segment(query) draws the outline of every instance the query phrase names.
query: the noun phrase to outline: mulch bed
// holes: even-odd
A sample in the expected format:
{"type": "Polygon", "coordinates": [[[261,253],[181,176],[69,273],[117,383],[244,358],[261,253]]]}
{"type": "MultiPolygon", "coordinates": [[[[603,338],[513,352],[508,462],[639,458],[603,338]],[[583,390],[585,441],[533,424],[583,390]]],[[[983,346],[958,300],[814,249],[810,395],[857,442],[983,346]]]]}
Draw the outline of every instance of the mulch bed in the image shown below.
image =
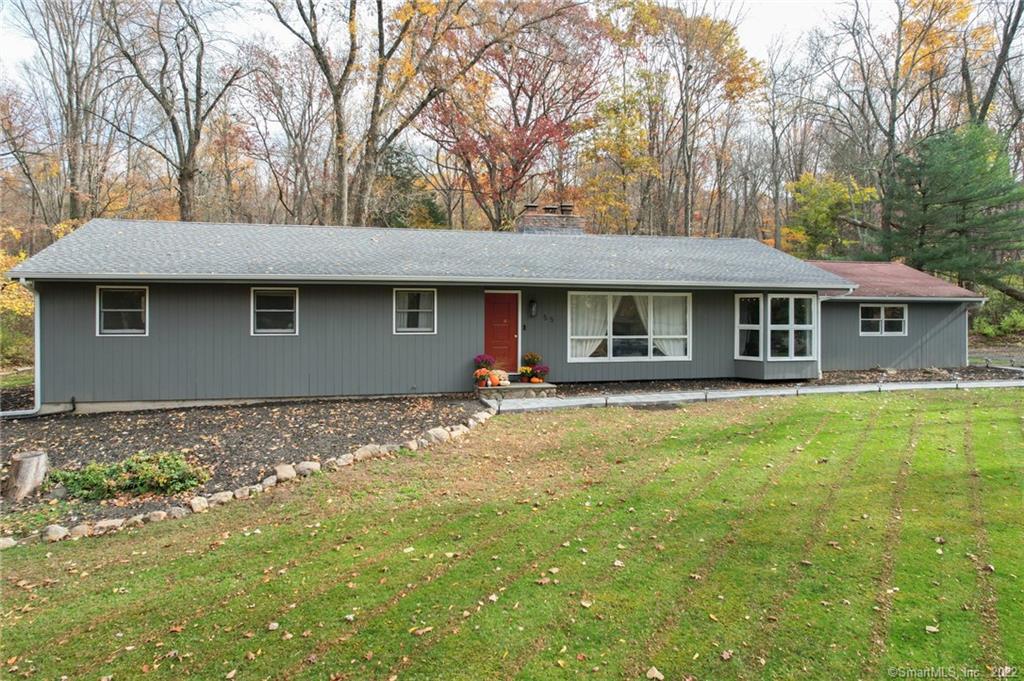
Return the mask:
{"type": "MultiPolygon", "coordinates": [[[[5,475],[12,453],[40,448],[48,453],[51,468],[77,468],[91,461],[105,463],[117,461],[137,452],[182,451],[210,469],[213,477],[203,486],[183,496],[229,490],[261,481],[277,463],[324,459],[346,453],[365,443],[395,443],[410,439],[433,427],[460,423],[482,407],[467,395],[440,397],[416,397],[296,402],[84,415],[67,414],[2,422],[3,440],[0,449],[0,474],[5,475]]],[[[75,516],[114,515],[124,516],[166,506],[166,499],[138,499],[109,502],[132,510],[103,514],[100,504],[79,503],[75,516]]]]}
{"type": "Polygon", "coordinates": [[[11,411],[31,409],[34,405],[34,387],[32,385],[13,388],[5,388],[0,391],[0,411],[11,411]]]}
{"type": "Polygon", "coordinates": [[[558,396],[581,396],[626,393],[682,392],[712,390],[751,389],[773,387],[787,387],[801,385],[834,385],[888,382],[921,382],[971,380],[1000,380],[1020,378],[1019,374],[1001,369],[978,366],[953,369],[889,370],[877,369],[861,371],[840,371],[824,372],[823,378],[800,381],[782,381],[768,382],[739,379],[709,379],[637,381],[558,384],[558,396]]]}

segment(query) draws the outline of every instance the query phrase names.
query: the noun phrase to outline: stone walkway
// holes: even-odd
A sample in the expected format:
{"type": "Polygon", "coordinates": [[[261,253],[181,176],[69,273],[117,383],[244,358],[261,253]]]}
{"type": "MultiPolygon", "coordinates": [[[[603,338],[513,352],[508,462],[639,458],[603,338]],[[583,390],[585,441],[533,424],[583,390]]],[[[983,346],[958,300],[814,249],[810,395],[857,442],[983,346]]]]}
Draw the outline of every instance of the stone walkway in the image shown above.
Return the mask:
{"type": "Polygon", "coordinates": [[[915,390],[1002,388],[1024,388],[1024,370],[1007,370],[1018,372],[1021,377],[1004,380],[976,381],[950,381],[833,385],[732,390],[715,390],[684,392],[623,393],[592,396],[506,399],[502,400],[480,399],[483,403],[501,413],[529,412],[573,408],[628,406],[639,407],[672,406],[695,402],[756,397],[777,397],[825,394],[883,392],[915,390]]]}

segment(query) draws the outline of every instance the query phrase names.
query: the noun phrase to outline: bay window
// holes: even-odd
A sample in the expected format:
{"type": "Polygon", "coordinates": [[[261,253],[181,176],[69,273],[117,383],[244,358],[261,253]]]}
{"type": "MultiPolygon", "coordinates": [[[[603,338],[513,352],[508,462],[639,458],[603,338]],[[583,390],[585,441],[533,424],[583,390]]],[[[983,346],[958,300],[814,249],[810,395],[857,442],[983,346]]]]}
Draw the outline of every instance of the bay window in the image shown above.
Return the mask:
{"type": "Polygon", "coordinates": [[[760,360],[762,356],[762,345],[761,341],[762,325],[763,299],[761,295],[738,294],[735,298],[735,359],[745,359],[760,360]]]}
{"type": "Polygon", "coordinates": [[[814,337],[816,298],[812,295],[769,295],[768,300],[769,360],[808,360],[815,358],[814,337]]]}
{"type": "Polygon", "coordinates": [[[689,335],[691,294],[587,293],[569,293],[569,361],[686,360],[690,358],[689,335]]]}

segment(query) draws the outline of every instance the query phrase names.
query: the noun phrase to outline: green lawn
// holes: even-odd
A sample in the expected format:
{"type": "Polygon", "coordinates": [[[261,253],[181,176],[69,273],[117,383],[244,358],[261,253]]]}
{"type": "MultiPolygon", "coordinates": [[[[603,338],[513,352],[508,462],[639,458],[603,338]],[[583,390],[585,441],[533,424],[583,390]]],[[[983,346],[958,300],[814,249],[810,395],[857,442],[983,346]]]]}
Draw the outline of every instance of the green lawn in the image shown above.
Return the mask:
{"type": "Polygon", "coordinates": [[[99,539],[7,550],[3,559],[2,646],[6,665],[39,678],[184,678],[351,678],[448,679],[641,678],[653,664],[669,679],[888,678],[890,667],[979,669],[1024,664],[1024,410],[1021,391],[932,392],[733,401],[662,411],[611,409],[497,417],[458,443],[365,464],[206,514],[99,539]]]}
{"type": "Polygon", "coordinates": [[[26,371],[18,371],[0,375],[0,389],[7,389],[34,385],[34,373],[31,369],[26,371]]]}

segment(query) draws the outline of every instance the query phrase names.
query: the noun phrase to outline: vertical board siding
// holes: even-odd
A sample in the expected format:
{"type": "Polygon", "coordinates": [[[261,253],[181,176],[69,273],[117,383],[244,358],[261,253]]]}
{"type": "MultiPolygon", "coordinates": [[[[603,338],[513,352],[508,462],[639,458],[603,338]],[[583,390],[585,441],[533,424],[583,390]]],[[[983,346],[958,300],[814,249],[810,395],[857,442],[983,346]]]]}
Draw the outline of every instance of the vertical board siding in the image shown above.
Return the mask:
{"type": "MultiPolygon", "coordinates": [[[[48,403],[85,402],[195,400],[452,392],[469,391],[472,357],[483,350],[484,286],[438,286],[436,335],[394,335],[392,285],[299,285],[299,336],[251,336],[249,284],[151,284],[148,337],[97,337],[95,333],[95,284],[39,282],[42,353],[42,399],[48,403]]],[[[691,361],[568,362],[567,289],[523,287],[521,324],[522,352],[539,352],[550,366],[552,382],[741,377],[760,379],[810,378],[816,375],[816,362],[734,361],[734,291],[694,290],[692,296],[691,361]],[[530,300],[538,304],[535,318],[528,315],[530,300]]],[[[832,327],[843,323],[826,304],[822,348],[825,366],[848,365],[852,350],[829,345],[838,336],[832,327]]],[[[964,314],[956,307],[946,309],[949,346],[956,335],[963,356],[964,314]]],[[[911,306],[910,333],[923,332],[929,322],[911,306]]],[[[921,366],[940,364],[931,358],[921,366]]],[[[866,367],[879,362],[869,358],[866,367]]]]}
{"type": "Polygon", "coordinates": [[[84,402],[259,398],[467,391],[470,386],[471,360],[482,345],[482,289],[473,287],[440,287],[437,335],[393,335],[391,286],[359,286],[317,285],[299,286],[299,336],[252,336],[250,332],[250,286],[229,284],[150,284],[149,336],[143,337],[95,336],[95,284],[41,283],[42,397],[48,403],[84,402]]]}
{"type": "Polygon", "coordinates": [[[935,367],[958,367],[967,365],[967,306],[961,303],[949,302],[908,302],[906,336],[859,336],[860,302],[829,301],[823,303],[822,370],[862,370],[876,367],[900,369],[911,369],[935,367]]]}

